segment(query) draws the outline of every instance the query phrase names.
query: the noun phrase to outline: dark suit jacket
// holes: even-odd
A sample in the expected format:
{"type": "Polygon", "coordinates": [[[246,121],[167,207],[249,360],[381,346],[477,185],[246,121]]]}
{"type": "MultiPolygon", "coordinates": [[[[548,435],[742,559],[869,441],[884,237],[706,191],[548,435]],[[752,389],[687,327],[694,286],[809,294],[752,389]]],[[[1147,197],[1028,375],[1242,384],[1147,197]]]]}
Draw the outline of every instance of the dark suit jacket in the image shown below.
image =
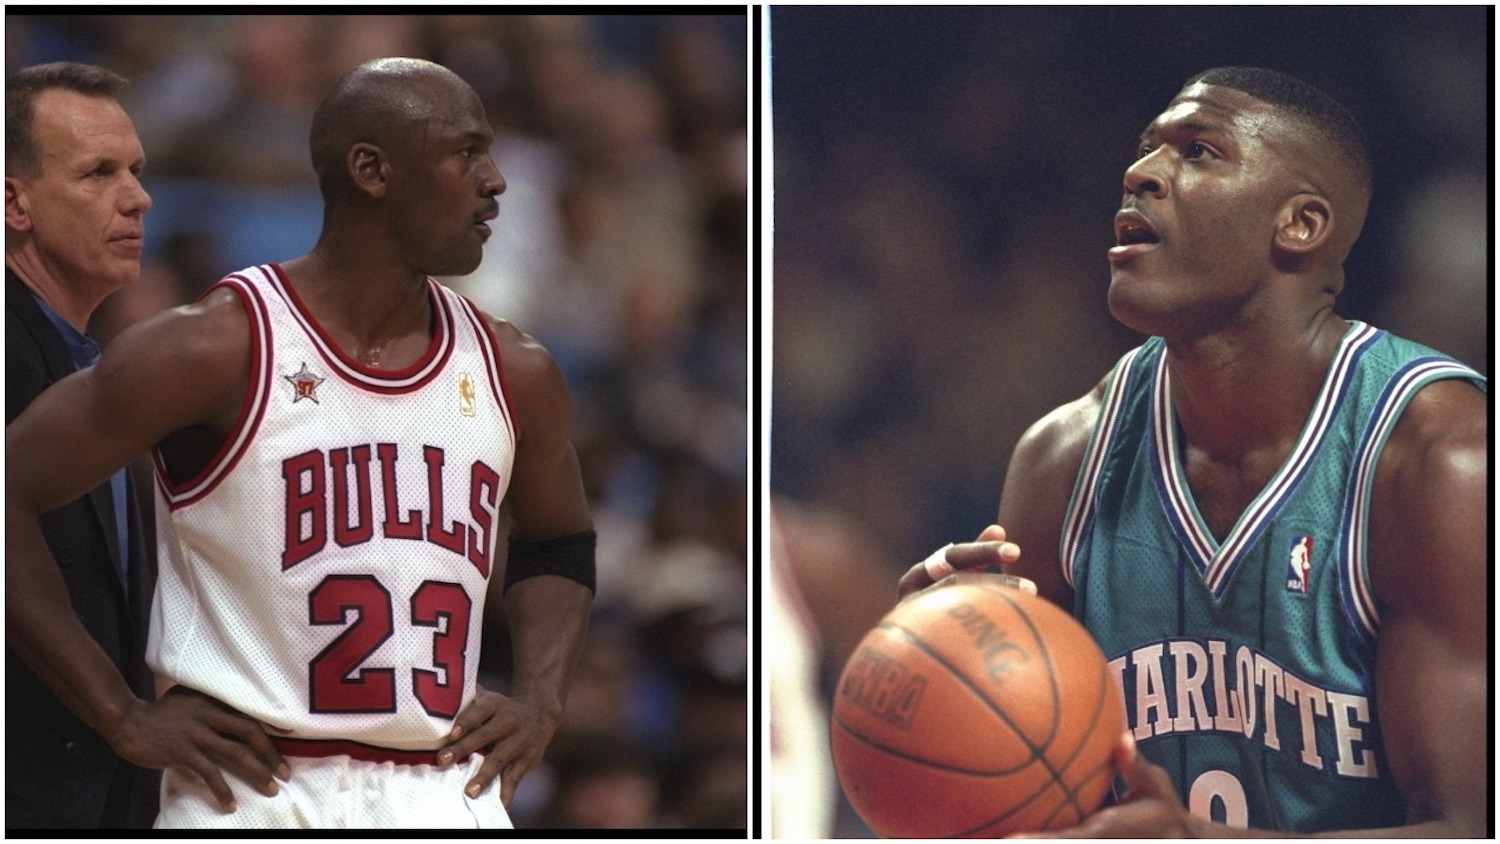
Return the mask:
{"type": "MultiPolygon", "coordinates": [[[[99,828],[148,827],[155,818],[159,772],[145,771],[120,760],[101,737],[72,714],[9,647],[6,652],[5,827],[99,828]]],[[[116,562],[121,554],[108,482],[86,496],[41,517],[43,532],[67,583],[74,610],[140,697],[152,698],[151,679],[143,659],[155,571],[133,489],[128,498],[130,584],[122,584],[116,562]]],[[[75,371],[66,343],[20,280],[6,270],[6,424],[10,424],[47,386],[75,371]]]]}

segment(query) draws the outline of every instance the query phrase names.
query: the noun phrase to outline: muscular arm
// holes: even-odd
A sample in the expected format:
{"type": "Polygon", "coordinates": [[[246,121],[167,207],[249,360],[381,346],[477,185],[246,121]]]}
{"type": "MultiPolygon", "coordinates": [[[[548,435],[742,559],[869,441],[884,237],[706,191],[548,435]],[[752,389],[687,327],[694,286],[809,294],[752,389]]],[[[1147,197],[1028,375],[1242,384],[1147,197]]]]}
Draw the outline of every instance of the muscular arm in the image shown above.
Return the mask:
{"type": "MultiPolygon", "coordinates": [[[[571,441],[572,419],[571,401],[563,374],[548,352],[508,324],[499,324],[496,331],[516,408],[520,439],[508,494],[514,538],[527,542],[563,537],[593,528],[577,457],[571,441]]],[[[567,685],[585,639],[592,592],[575,581],[547,574],[516,582],[504,595],[516,662],[512,692],[529,696],[560,715],[567,685]]]]}
{"type": "MultiPolygon", "coordinates": [[[[248,368],[249,343],[244,314],[232,293],[201,304],[161,314],[122,333],[95,367],[70,376],[43,393],[6,430],[6,641],[78,718],[100,733],[122,757],[153,768],[177,764],[203,771],[206,757],[187,758],[164,746],[142,728],[145,709],[183,711],[180,699],[150,707],[135,697],[121,674],[75,616],[61,572],[41,533],[38,516],[86,493],[152,446],[180,430],[215,424],[238,407],[248,368]]],[[[223,730],[238,732],[244,725],[216,721],[223,730]]]]}
{"type": "Polygon", "coordinates": [[[1465,383],[1445,380],[1424,388],[1408,406],[1382,453],[1371,501],[1369,559],[1372,584],[1382,607],[1376,670],[1377,707],[1391,774],[1407,802],[1410,824],[1402,833],[1436,837],[1485,836],[1490,786],[1486,749],[1490,747],[1488,625],[1487,501],[1489,453],[1484,395],[1465,383]]]}
{"type": "Polygon", "coordinates": [[[1103,387],[1102,383],[1084,397],[1057,408],[1032,426],[1018,443],[1009,466],[999,508],[998,521],[1006,529],[1007,539],[1023,549],[1018,561],[1005,567],[1006,572],[1028,578],[1038,586],[1038,593],[1071,612],[1073,591],[1061,572],[1060,542],[1067,510],[1099,408],[1103,387]]]}
{"type": "MultiPolygon", "coordinates": [[[[1039,594],[1071,612],[1073,591],[1062,575],[1059,548],[1064,519],[1102,397],[1103,383],[1081,398],[1057,408],[1027,429],[1016,445],[1008,468],[998,512],[998,526],[987,527],[976,542],[956,544],[947,550],[947,561],[955,569],[981,568],[998,563],[1005,572],[1032,580],[1039,594]]],[[[921,563],[906,571],[897,586],[903,597],[934,582],[921,563]]]]}
{"type": "MultiPolygon", "coordinates": [[[[515,666],[508,699],[488,692],[458,718],[458,738],[443,751],[459,756],[483,746],[491,748],[481,772],[468,784],[471,794],[487,786],[497,773],[502,776],[501,799],[508,805],[518,781],[539,762],[561,719],[569,682],[581,654],[587,633],[592,593],[584,584],[561,576],[542,574],[516,582],[503,594],[515,666]]],[[[544,348],[506,322],[493,322],[520,432],[507,498],[514,538],[524,543],[555,539],[593,529],[577,456],[571,442],[572,412],[566,381],[555,361],[544,348]]]]}

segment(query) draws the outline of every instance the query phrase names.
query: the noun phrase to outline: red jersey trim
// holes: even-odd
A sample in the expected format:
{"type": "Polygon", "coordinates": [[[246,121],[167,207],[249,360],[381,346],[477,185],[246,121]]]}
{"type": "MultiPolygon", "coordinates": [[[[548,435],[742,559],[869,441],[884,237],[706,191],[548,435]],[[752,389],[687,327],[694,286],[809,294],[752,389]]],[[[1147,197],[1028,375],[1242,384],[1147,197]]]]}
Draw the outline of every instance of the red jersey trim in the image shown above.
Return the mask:
{"type": "MultiPolygon", "coordinates": [[[[343,755],[354,759],[375,763],[391,763],[403,765],[428,765],[437,766],[437,751],[419,751],[391,749],[347,740],[319,740],[272,737],[271,741],[284,756],[319,758],[343,755]]],[[[461,763],[476,754],[472,752],[463,758],[453,760],[461,763]]]]}
{"type": "Polygon", "coordinates": [[[250,325],[251,367],[245,397],[239,414],[229,436],[205,468],[188,481],[178,484],[171,481],[159,449],[153,448],[151,454],[156,470],[157,484],[170,509],[175,510],[188,506],[208,495],[239,462],[261,424],[268,402],[272,349],[270,321],[265,303],[248,279],[238,274],[232,274],[210,287],[199,301],[220,287],[230,289],[240,297],[250,325]]]}
{"type": "Polygon", "coordinates": [[[509,394],[497,339],[492,330],[489,321],[469,299],[457,296],[475,333],[477,342],[485,361],[490,388],[503,412],[503,417],[510,434],[513,447],[518,443],[518,428],[509,394]]]}
{"type": "Polygon", "coordinates": [[[386,370],[368,366],[347,355],[339,345],[332,340],[308,310],[278,264],[264,265],[272,286],[288,305],[291,315],[301,326],[325,362],[343,381],[367,391],[382,394],[401,394],[421,389],[443,370],[454,349],[454,318],[435,281],[429,277],[426,281],[428,297],[433,311],[436,330],[423,356],[411,366],[400,370],[386,370]]]}

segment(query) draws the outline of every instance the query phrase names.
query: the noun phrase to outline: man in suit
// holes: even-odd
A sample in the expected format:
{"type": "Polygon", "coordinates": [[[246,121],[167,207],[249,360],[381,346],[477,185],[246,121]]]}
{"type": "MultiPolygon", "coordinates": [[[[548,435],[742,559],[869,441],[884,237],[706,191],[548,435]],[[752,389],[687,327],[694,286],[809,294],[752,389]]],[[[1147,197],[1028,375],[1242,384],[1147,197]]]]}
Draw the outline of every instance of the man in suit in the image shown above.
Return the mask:
{"type": "MultiPolygon", "coordinates": [[[[100,349],[86,333],[90,315],[109,294],[135,283],[140,273],[144,215],[152,203],[139,180],[145,157],[132,123],[115,98],[126,80],[103,68],[65,62],[23,68],[7,79],[5,152],[6,422],[8,426],[47,386],[95,363],[100,349]]],[[[81,722],[8,645],[6,655],[6,828],[102,828],[149,827],[156,813],[159,772],[142,770],[119,759],[102,737],[81,722]]],[[[99,487],[43,517],[44,537],[56,556],[74,611],[141,697],[151,697],[153,684],[143,658],[154,567],[129,474],[123,470],[99,487]]]]}

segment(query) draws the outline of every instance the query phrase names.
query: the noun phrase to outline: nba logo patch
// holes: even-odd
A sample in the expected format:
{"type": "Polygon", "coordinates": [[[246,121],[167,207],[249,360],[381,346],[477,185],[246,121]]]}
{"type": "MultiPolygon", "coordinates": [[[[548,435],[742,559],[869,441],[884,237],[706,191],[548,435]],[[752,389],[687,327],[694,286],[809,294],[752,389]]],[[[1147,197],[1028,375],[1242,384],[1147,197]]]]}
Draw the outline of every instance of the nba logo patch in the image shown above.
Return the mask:
{"type": "Polygon", "coordinates": [[[459,402],[459,411],[462,415],[471,417],[475,416],[475,389],[473,380],[468,372],[462,372],[458,386],[459,402]]]}
{"type": "Polygon", "coordinates": [[[1307,594],[1310,575],[1313,550],[1313,540],[1311,536],[1300,536],[1295,539],[1291,545],[1289,563],[1287,573],[1287,590],[1307,594]]]}

